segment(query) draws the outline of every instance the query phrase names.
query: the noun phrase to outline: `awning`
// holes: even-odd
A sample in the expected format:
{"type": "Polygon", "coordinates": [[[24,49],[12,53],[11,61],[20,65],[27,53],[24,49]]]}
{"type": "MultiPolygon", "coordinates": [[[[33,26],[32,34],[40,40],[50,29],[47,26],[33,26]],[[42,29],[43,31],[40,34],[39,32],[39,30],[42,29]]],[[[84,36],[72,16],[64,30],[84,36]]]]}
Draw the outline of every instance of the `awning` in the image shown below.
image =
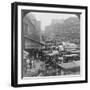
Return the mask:
{"type": "Polygon", "coordinates": [[[59,52],[55,50],[56,51],[54,51],[51,53],[45,55],[53,56],[59,54],[59,52]]]}
{"type": "Polygon", "coordinates": [[[74,61],[72,62],[59,64],[57,62],[57,65],[61,67],[63,69],[67,70],[71,69],[80,68],[80,61],[74,61]]]}
{"type": "Polygon", "coordinates": [[[62,55],[66,57],[71,57],[78,56],[78,54],[71,54],[69,55],[62,55]]]}

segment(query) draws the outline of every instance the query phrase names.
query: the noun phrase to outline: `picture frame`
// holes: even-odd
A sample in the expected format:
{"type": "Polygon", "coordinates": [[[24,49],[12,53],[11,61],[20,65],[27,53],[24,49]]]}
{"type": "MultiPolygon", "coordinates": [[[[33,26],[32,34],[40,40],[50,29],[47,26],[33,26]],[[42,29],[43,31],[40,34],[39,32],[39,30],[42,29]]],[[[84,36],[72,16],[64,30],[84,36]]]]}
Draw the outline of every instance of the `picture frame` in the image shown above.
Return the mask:
{"type": "Polygon", "coordinates": [[[88,48],[87,43],[88,43],[87,39],[88,31],[88,8],[89,7],[85,6],[63,5],[55,4],[33,3],[23,2],[15,2],[11,4],[11,86],[16,87],[36,86],[49,85],[68,84],[83,83],[87,83],[88,81],[88,60],[87,56],[88,52],[88,48]],[[43,47],[44,48],[46,53],[46,51],[47,43],[50,39],[55,38],[49,43],[50,45],[48,49],[47,47],[48,54],[44,54],[45,57],[43,58],[42,59],[43,55],[42,53],[40,57],[36,54],[36,50],[41,51],[43,47]],[[68,59],[71,60],[70,62],[65,60],[68,60],[66,57],[68,57],[66,53],[68,53],[69,57],[73,53],[76,54],[77,51],[79,56],[78,60],[73,57],[68,59]],[[55,63],[55,67],[52,69],[53,65],[52,68],[50,63],[48,68],[48,65],[49,61],[46,65],[47,58],[49,54],[50,61],[55,59],[54,65],[55,63]],[[68,45],[72,45],[76,51],[72,51],[72,53],[71,53],[71,49],[67,47],[63,44],[60,44],[64,42],[65,44],[67,41],[68,45]],[[42,35],[41,34],[40,29],[43,33],[46,29],[47,33],[45,34],[46,33],[42,34],[45,35],[47,36],[43,38],[43,42],[41,42],[41,37],[37,37],[42,35]],[[59,53],[58,55],[52,56],[51,57],[51,52],[55,51],[54,50],[54,49],[58,51],[59,53]],[[57,50],[56,48],[58,45],[65,46],[64,50],[59,51],[59,47],[57,50]],[[56,61],[56,57],[60,58],[61,61],[61,55],[63,59],[62,63],[58,61],[56,61]],[[34,61],[38,63],[39,62],[37,66],[33,66],[34,61]],[[57,32],[62,31],[58,36],[55,31],[57,30],[57,32]],[[56,43],[58,42],[56,39],[59,35],[59,44],[56,43]],[[49,74],[55,71],[54,76],[51,76],[54,74],[49,74]],[[79,51],[76,50],[75,45],[77,46],[79,51]],[[55,48],[53,49],[49,49],[53,46],[55,46],[55,48]],[[56,41],[52,46],[52,43],[54,40],[56,41]],[[43,64],[39,67],[40,62],[41,63],[43,62],[43,64]],[[50,34],[54,31],[54,35],[50,34]],[[37,72],[40,74],[32,74],[35,73],[37,72]],[[68,30],[73,30],[72,34],[71,31],[68,30]],[[47,37],[51,35],[53,37],[47,37]],[[67,20],[66,18],[71,18],[67,20]],[[44,70],[40,70],[43,68],[44,68],[44,70]],[[46,38],[50,38],[47,40],[46,38]],[[34,67],[33,71],[32,67],[34,67]],[[35,69],[35,67],[39,69],[35,69]],[[53,31],[49,31],[52,30],[53,28],[53,31]],[[50,25],[51,22],[51,27],[50,25]],[[33,31],[36,30],[38,31],[33,31]],[[68,31],[63,31],[66,30],[68,31]],[[42,61],[39,60],[44,60],[42,61]]]}

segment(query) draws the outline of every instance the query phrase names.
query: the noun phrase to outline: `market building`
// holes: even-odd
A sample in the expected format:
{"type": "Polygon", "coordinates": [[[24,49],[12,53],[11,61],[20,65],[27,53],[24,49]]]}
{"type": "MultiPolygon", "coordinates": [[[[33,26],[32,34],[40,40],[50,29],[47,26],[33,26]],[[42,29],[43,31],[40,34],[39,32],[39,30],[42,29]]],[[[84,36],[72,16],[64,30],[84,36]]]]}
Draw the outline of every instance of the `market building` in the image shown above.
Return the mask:
{"type": "Polygon", "coordinates": [[[42,43],[41,38],[40,31],[41,33],[40,21],[37,21],[33,14],[31,13],[30,13],[26,14],[26,15],[23,19],[23,28],[24,36],[23,34],[24,44],[24,49],[28,49],[37,48],[41,48],[42,45],[43,47],[44,43],[42,43]]]}

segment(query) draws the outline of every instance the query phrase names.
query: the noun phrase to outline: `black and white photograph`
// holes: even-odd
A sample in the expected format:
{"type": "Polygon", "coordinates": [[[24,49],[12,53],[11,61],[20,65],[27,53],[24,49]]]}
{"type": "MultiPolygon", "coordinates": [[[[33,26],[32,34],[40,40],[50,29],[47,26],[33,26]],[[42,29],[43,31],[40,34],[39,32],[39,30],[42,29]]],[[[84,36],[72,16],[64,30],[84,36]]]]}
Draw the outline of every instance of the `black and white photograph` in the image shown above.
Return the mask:
{"type": "Polygon", "coordinates": [[[22,48],[23,55],[22,62],[22,77],[29,77],[52,76],[71,75],[79,75],[80,73],[80,14],[76,14],[60,13],[48,13],[36,12],[32,12],[28,11],[28,13],[24,14],[26,11],[27,10],[22,10],[22,43],[23,50],[22,48]]]}
{"type": "Polygon", "coordinates": [[[15,14],[17,18],[16,19],[15,21],[17,33],[14,35],[17,35],[17,47],[16,52],[18,52],[17,57],[16,65],[14,69],[17,68],[16,71],[17,74],[13,74],[17,78],[17,82],[18,86],[19,84],[33,85],[37,83],[38,83],[38,85],[42,84],[46,83],[45,84],[56,82],[57,84],[67,82],[65,83],[74,82],[82,82],[87,81],[86,78],[86,66],[87,62],[86,53],[86,44],[87,44],[86,39],[86,30],[87,32],[86,23],[86,7],[72,6],[68,8],[68,6],[63,6],[63,5],[56,7],[52,5],[49,7],[47,7],[51,5],[47,5],[47,4],[39,6],[38,4],[30,4],[30,6],[23,3],[22,4],[18,3],[16,4],[15,2],[15,4],[17,8],[15,9],[16,14],[15,14]]]}

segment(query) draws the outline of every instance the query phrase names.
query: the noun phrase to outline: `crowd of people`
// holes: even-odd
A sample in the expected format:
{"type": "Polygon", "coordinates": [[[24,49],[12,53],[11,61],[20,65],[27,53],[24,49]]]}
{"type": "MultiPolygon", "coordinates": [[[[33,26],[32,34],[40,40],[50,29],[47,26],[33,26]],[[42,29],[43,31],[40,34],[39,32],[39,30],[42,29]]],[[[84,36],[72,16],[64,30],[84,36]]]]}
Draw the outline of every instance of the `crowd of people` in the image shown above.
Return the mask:
{"type": "Polygon", "coordinates": [[[53,46],[48,48],[48,47],[43,48],[39,49],[31,49],[27,52],[29,53],[24,53],[28,51],[26,50],[24,50],[23,68],[24,69],[23,72],[24,74],[23,75],[27,77],[27,76],[31,77],[29,76],[48,76],[59,75],[61,74],[59,66],[58,67],[57,63],[61,64],[62,63],[66,63],[73,60],[73,59],[75,60],[79,60],[80,58],[78,54],[78,56],[76,55],[77,56],[74,55],[73,57],[69,55],[70,53],[71,52],[67,52],[62,45],[58,45],[60,46],[55,46],[57,47],[53,46]],[[68,53],[69,57],[64,55],[67,55],[68,53]]]}

